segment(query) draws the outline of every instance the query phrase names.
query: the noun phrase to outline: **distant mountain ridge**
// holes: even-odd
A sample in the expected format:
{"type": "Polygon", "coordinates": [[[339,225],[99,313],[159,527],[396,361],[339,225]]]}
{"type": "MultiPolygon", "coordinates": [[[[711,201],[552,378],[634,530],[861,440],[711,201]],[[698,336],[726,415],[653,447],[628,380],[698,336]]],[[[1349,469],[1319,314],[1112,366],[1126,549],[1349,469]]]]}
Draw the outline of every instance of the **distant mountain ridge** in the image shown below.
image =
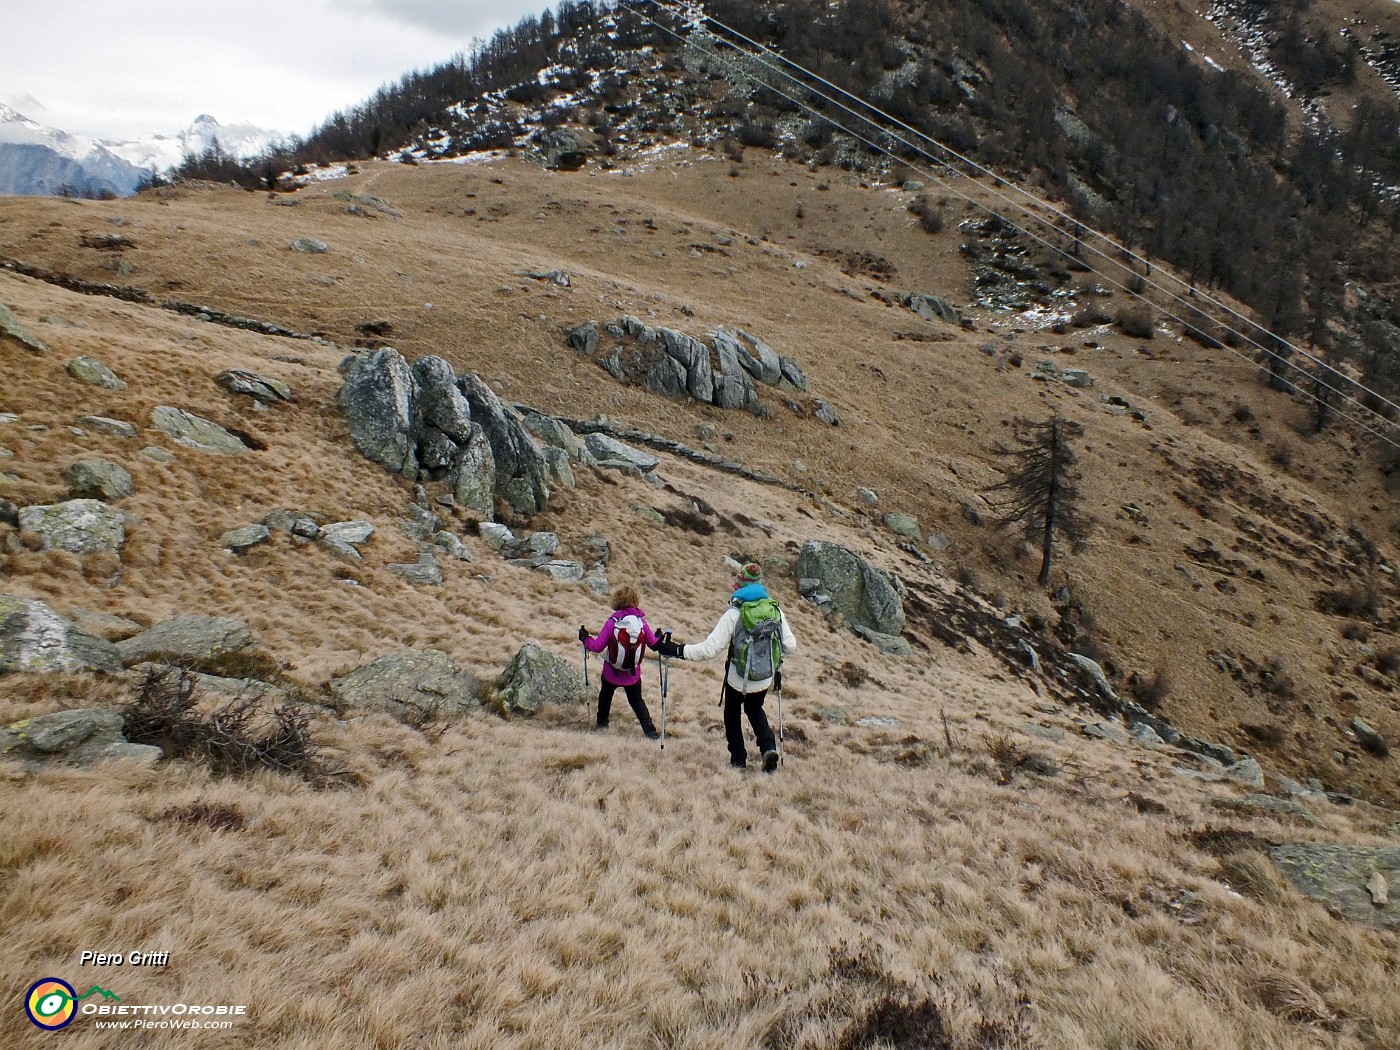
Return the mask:
{"type": "Polygon", "coordinates": [[[8,106],[0,105],[0,195],[53,195],[68,193],[87,196],[130,195],[150,172],[164,172],[179,165],[187,155],[201,155],[217,144],[220,151],[241,161],[258,156],[280,144],[281,134],[249,124],[222,125],[213,117],[204,113],[175,135],[150,134],[128,141],[100,140],[67,132],[36,122],[8,106]]]}

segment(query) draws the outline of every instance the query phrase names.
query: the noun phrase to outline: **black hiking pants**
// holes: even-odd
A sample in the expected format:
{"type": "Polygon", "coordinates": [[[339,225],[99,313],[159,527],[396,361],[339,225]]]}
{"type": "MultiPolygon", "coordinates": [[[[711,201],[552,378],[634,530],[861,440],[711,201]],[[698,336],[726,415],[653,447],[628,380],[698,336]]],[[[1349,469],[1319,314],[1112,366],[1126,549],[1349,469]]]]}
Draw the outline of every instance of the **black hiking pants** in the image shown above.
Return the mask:
{"type": "Polygon", "coordinates": [[[724,690],[724,721],[727,741],[732,766],[746,766],[747,757],[740,712],[746,715],[753,730],[760,754],[776,750],[776,737],[770,726],[763,706],[767,693],[767,689],[754,693],[741,693],[726,682],[724,690]]]}
{"type": "MultiPolygon", "coordinates": [[[[655,732],[655,728],[642,694],[641,681],[620,687],[624,689],[628,701],[641,726],[643,732],[649,734],[655,732]]],[[[596,724],[600,729],[608,725],[610,711],[613,695],[618,685],[603,678],[598,698],[596,724]]]]}

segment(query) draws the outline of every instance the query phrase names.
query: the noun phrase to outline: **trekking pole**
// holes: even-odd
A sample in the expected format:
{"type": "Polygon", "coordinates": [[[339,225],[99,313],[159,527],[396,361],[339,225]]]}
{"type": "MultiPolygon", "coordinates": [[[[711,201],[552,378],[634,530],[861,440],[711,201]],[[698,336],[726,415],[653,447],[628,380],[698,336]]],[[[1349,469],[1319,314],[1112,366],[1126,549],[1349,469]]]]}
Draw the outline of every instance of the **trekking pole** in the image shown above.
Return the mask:
{"type": "Polygon", "coordinates": [[[783,713],[781,679],[780,673],[778,674],[776,684],[776,692],[778,703],[778,713],[779,717],[778,736],[779,765],[783,764],[784,755],[783,740],[783,713]]]}
{"type": "MultiPolygon", "coordinates": [[[[667,701],[669,681],[669,670],[665,657],[658,653],[659,667],[659,682],[661,693],[662,704],[661,751],[664,752],[666,736],[667,718],[667,701]]],[[[669,642],[671,632],[666,632],[664,636],[669,642]]]]}

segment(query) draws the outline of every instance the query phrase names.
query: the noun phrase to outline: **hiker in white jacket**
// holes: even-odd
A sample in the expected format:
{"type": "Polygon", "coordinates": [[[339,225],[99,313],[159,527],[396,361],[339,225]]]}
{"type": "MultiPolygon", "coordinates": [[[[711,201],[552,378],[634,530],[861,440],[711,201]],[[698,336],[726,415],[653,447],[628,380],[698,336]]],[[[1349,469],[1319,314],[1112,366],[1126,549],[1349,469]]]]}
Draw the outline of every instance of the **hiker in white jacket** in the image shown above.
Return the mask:
{"type": "MultiPolygon", "coordinates": [[[[772,601],[761,581],[761,567],[750,562],[738,575],[730,604],[705,641],[683,645],[674,643],[668,637],[657,643],[657,652],[666,657],[695,661],[709,660],[727,649],[729,656],[723,694],[725,729],[732,767],[743,768],[748,763],[740,713],[746,714],[763,757],[764,772],[772,773],[777,769],[779,758],[776,739],[767,719],[763,706],[768,690],[776,683],[781,690],[781,670],[776,667],[781,657],[796,650],[797,642],[783,614],[772,601]],[[768,654],[761,646],[745,645],[742,654],[735,647],[736,633],[742,640],[748,633],[742,626],[741,614],[744,607],[754,602],[765,602],[777,611],[776,623],[780,654],[768,654]]],[[[763,632],[757,627],[752,640],[758,641],[763,632]]]]}

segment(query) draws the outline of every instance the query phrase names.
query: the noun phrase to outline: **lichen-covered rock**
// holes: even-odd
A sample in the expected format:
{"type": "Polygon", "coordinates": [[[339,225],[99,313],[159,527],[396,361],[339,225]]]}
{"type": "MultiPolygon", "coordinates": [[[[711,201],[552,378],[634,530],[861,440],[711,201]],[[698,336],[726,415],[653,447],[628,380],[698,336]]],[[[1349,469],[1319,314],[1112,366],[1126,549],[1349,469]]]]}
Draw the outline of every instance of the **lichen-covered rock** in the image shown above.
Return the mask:
{"type": "Polygon", "coordinates": [[[893,512],[884,515],[883,522],[895,534],[918,542],[922,537],[920,526],[916,518],[904,513],[893,512]]]}
{"type": "Polygon", "coordinates": [[[1269,856],[1282,873],[1303,893],[1354,920],[1383,928],[1400,929],[1400,894],[1394,894],[1384,905],[1376,905],[1366,886],[1379,872],[1391,886],[1400,885],[1400,847],[1372,847],[1317,843],[1287,843],[1269,848],[1269,856]]]}
{"type": "Polygon", "coordinates": [[[117,500],[130,496],[134,490],[130,473],[120,465],[110,460],[96,458],[75,461],[66,468],[65,477],[71,497],[79,499],[89,498],[110,501],[117,500]]]}
{"type": "Polygon", "coordinates": [[[828,541],[809,540],[804,544],[796,566],[797,576],[821,580],[821,591],[830,597],[832,605],[853,625],[858,624],[881,634],[898,635],[904,631],[905,617],[900,598],[889,575],[868,563],[850,550],[828,541]]]}
{"type": "Polygon", "coordinates": [[[362,520],[332,523],[322,527],[316,537],[316,542],[337,555],[354,560],[361,560],[362,557],[356,546],[367,541],[374,532],[374,526],[370,522],[362,520]]]}
{"type": "Polygon", "coordinates": [[[62,618],[43,602],[0,593],[0,671],[19,671],[43,673],[83,670],[110,673],[121,671],[122,663],[118,650],[109,642],[80,629],[62,618]]]}
{"type": "Polygon", "coordinates": [[[439,563],[431,551],[423,551],[416,563],[389,563],[387,568],[407,582],[418,586],[441,586],[444,579],[439,563]]]}
{"type": "Polygon", "coordinates": [[[473,424],[471,435],[465,445],[460,448],[450,476],[455,504],[483,519],[489,519],[494,515],[496,482],[496,464],[490,443],[484,430],[478,425],[473,424]]]}
{"type": "Polygon", "coordinates": [[[108,366],[96,359],[86,356],[81,356],[69,361],[66,366],[67,372],[76,379],[103,388],[113,390],[125,390],[127,386],[108,366]]]}
{"type": "Polygon", "coordinates": [[[474,427],[469,404],[456,385],[456,375],[448,362],[434,355],[416,359],[411,368],[414,385],[413,408],[414,433],[417,439],[419,465],[432,476],[452,468],[460,447],[467,445],[473,436],[474,427]]]}
{"type": "Polygon", "coordinates": [[[248,396],[262,404],[269,405],[281,401],[289,402],[293,399],[290,387],[281,381],[251,371],[240,369],[233,369],[216,376],[215,382],[231,393],[248,396]]]}
{"type": "Polygon", "coordinates": [[[22,508],[19,515],[20,530],[38,535],[44,550],[63,550],[79,554],[92,554],[119,549],[125,538],[124,519],[122,513],[95,499],[77,499],[58,504],[22,508]]]}
{"type": "Polygon", "coordinates": [[[79,426],[115,436],[133,438],[138,435],[138,430],[134,425],[128,422],[99,416],[83,416],[76,421],[79,426]]]}
{"type": "Polygon", "coordinates": [[[381,710],[411,724],[420,724],[425,719],[457,716],[480,706],[480,684],[475,676],[455,664],[448,654],[439,650],[404,650],[382,656],[331,682],[331,692],[342,705],[359,710],[381,710]]]}
{"type": "Polygon", "coordinates": [[[27,719],[12,724],[0,732],[0,755],[33,761],[54,760],[84,766],[104,761],[134,761],[150,764],[160,760],[164,754],[159,747],[129,743],[123,735],[123,717],[119,712],[103,709],[86,709],[56,712],[27,719]]]}
{"type": "Polygon", "coordinates": [[[270,529],[264,524],[249,524],[226,531],[220,538],[220,546],[239,554],[267,542],[270,537],[270,529]]]}
{"type": "Polygon", "coordinates": [[[533,514],[545,509],[549,501],[548,466],[537,444],[522,424],[518,415],[504,404],[479,376],[470,373],[458,379],[459,388],[470,404],[473,421],[482,428],[490,445],[495,468],[495,493],[518,513],[533,514]]]}
{"type": "Polygon", "coordinates": [[[710,351],[700,340],[668,328],[662,328],[658,330],[668,356],[680,364],[685,378],[685,390],[692,397],[701,402],[710,403],[714,400],[714,377],[710,351]]]}
{"type": "Polygon", "coordinates": [[[0,302],[0,337],[7,336],[14,339],[31,351],[38,353],[44,353],[48,351],[48,346],[32,334],[8,306],[0,302]]]}
{"type": "Polygon", "coordinates": [[[348,358],[342,364],[344,379],[338,402],[349,426],[352,442],[360,453],[389,470],[416,481],[418,472],[413,406],[415,383],[410,367],[397,351],[389,347],[382,348],[348,358]]]}
{"type": "Polygon", "coordinates": [[[162,621],[146,631],[118,643],[116,647],[124,665],[129,666],[146,661],[187,662],[197,663],[211,660],[223,655],[239,652],[253,645],[257,639],[242,621],[231,617],[177,616],[162,621]]]}
{"type": "Polygon", "coordinates": [[[221,426],[211,421],[183,410],[169,406],[161,406],[152,411],[151,423],[154,428],[168,435],[178,444],[214,454],[235,455],[248,451],[248,447],[237,437],[221,426]]]}
{"type": "Polygon", "coordinates": [[[545,703],[574,704],[582,702],[587,694],[582,674],[568,662],[533,643],[527,643],[520,649],[497,681],[497,696],[504,714],[535,715],[545,703]]]}
{"type": "Polygon", "coordinates": [[[325,254],[329,252],[329,246],[323,241],[309,237],[300,237],[291,242],[288,246],[290,250],[301,253],[312,254],[325,254]]]}
{"type": "Polygon", "coordinates": [[[589,452],[600,462],[613,462],[620,461],[628,463],[645,473],[654,470],[660,463],[659,458],[604,434],[595,433],[586,435],[584,440],[589,452]]]}

